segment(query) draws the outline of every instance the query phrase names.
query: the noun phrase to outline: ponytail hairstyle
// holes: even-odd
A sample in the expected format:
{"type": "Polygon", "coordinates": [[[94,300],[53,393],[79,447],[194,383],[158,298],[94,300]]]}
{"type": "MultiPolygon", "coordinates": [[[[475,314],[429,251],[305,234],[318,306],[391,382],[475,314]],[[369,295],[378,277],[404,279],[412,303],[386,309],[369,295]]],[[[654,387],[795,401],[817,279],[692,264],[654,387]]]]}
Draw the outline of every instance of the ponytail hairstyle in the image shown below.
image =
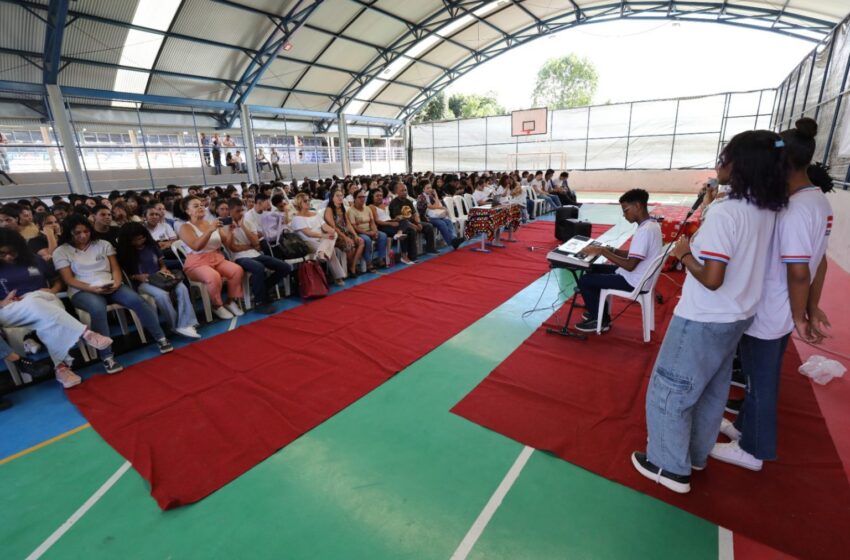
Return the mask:
{"type": "Polygon", "coordinates": [[[746,200],[759,208],[776,211],[786,206],[788,201],[787,188],[788,166],[784,142],[778,133],[766,130],[744,131],[734,136],[721,152],[718,161],[719,166],[731,165],[728,198],[746,200]]]}
{"type": "Polygon", "coordinates": [[[833,189],[833,180],[829,173],[830,167],[827,165],[817,161],[816,163],[809,165],[807,169],[807,174],[812,184],[820,188],[825,193],[831,192],[833,189]]]}
{"type": "Polygon", "coordinates": [[[795,127],[781,132],[780,135],[785,143],[785,150],[791,170],[802,170],[808,168],[812,160],[816,145],[815,139],[818,131],[818,125],[813,119],[806,117],[798,119],[795,123],[795,127]]]}

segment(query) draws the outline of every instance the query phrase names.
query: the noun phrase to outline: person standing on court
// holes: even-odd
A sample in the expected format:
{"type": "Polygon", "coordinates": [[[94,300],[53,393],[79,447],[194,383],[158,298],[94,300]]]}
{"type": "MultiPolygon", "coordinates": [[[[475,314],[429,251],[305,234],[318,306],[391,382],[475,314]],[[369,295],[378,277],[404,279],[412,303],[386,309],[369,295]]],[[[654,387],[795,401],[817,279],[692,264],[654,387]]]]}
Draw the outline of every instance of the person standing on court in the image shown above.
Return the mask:
{"type": "Polygon", "coordinates": [[[787,163],[783,139],[773,131],[757,130],[737,134],[722,151],[717,163],[717,179],[731,187],[726,199],[716,205],[692,239],[681,237],[670,253],[682,262],[687,271],[680,301],[676,307],[653,369],[646,396],[646,417],[648,436],[646,452],[632,452],[631,463],[640,474],[675,492],[689,493],[691,470],[702,470],[716,441],[730,383],[732,363],[738,342],[751,323],[761,296],[777,212],[787,204],[787,163]]]}
{"type": "Polygon", "coordinates": [[[788,180],[789,206],[778,215],[763,292],[753,323],[740,340],[741,369],[747,381],[747,391],[742,408],[734,424],[723,418],[719,430],[732,441],[716,444],[709,455],[715,459],[755,471],[761,470],[764,461],[775,460],[777,456],[777,410],[782,361],[790,335],[795,329],[800,338],[811,343],[821,343],[829,323],[819,304],[827,267],[826,250],[832,224],[832,209],[820,185],[814,186],[807,172],[814,154],[817,124],[811,117],[797,120],[794,128],[781,132],[790,167],[788,180]]]}

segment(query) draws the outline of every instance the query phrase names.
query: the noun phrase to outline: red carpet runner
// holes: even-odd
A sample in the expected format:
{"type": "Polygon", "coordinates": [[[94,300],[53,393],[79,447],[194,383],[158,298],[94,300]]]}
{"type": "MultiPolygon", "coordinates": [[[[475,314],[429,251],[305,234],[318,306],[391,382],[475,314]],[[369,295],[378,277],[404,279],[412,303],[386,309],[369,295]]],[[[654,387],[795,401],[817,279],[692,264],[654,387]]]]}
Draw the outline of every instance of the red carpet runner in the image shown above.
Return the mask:
{"type": "Polygon", "coordinates": [[[548,249],[555,245],[552,221],[523,226],[516,242],[486,255],[466,249],[444,255],[325,298],[139,364],[116,376],[96,376],[68,392],[68,396],[100,435],[126,458],[151,486],[151,493],[162,509],[169,509],[200,500],[382,384],[387,379],[474,322],[546,272],[545,250],[529,251],[530,245],[548,249]]]}
{"type": "MultiPolygon", "coordinates": [[[[752,472],[710,459],[706,471],[693,473],[691,494],[682,496],[669,491],[640,476],[629,463],[630,452],[645,449],[646,438],[644,405],[647,382],[680,289],[663,276],[658,285],[666,303],[657,307],[658,328],[650,344],[643,345],[639,307],[635,304],[617,321],[608,334],[582,342],[545,333],[544,325],[453,409],[454,413],[536,449],[549,451],[570,462],[612,480],[662,500],[726,528],[801,558],[845,558],[850,547],[850,487],[807,378],[795,372],[801,362],[792,345],[785,359],[780,405],[779,462],[765,464],[762,472],[752,472]]],[[[560,325],[566,311],[562,308],[548,323],[560,325]]],[[[623,304],[615,304],[613,312],[618,313],[623,304]]]]}

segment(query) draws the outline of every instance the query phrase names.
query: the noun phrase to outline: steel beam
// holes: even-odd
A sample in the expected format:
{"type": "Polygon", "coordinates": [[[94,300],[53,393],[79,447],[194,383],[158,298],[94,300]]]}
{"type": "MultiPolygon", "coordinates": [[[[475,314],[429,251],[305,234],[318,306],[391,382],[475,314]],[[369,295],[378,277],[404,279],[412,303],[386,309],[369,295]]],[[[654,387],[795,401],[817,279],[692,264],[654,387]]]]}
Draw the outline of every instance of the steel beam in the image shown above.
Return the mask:
{"type": "MultiPolygon", "coordinates": [[[[306,22],[309,17],[324,0],[297,0],[294,5],[284,17],[271,18],[274,24],[274,29],[244,72],[230,96],[229,101],[239,106],[246,102],[248,97],[273,61],[289,40],[306,22]]],[[[225,128],[230,128],[238,115],[238,108],[224,113],[222,120],[225,128]]]]}
{"type": "Polygon", "coordinates": [[[50,0],[46,20],[43,56],[43,84],[56,84],[61,64],[60,60],[66,19],[68,11],[68,0],[50,0]]]}

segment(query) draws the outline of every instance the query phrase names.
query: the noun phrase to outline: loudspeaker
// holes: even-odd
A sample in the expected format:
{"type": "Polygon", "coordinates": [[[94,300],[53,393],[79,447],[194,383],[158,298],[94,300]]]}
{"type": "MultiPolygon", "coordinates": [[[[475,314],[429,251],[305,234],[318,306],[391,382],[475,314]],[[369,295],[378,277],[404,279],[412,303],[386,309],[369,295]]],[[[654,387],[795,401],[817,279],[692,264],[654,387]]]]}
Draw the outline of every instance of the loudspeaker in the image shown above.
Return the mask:
{"type": "Polygon", "coordinates": [[[555,210],[555,219],[556,223],[560,221],[564,221],[568,219],[577,219],[579,216],[579,211],[578,207],[574,206],[563,206],[555,210]]]}
{"type": "Polygon", "coordinates": [[[591,237],[592,224],[589,222],[579,220],[575,218],[572,218],[561,221],[556,220],[555,225],[555,236],[559,241],[564,242],[569,241],[573,236],[580,235],[587,237],[591,237]]]}

